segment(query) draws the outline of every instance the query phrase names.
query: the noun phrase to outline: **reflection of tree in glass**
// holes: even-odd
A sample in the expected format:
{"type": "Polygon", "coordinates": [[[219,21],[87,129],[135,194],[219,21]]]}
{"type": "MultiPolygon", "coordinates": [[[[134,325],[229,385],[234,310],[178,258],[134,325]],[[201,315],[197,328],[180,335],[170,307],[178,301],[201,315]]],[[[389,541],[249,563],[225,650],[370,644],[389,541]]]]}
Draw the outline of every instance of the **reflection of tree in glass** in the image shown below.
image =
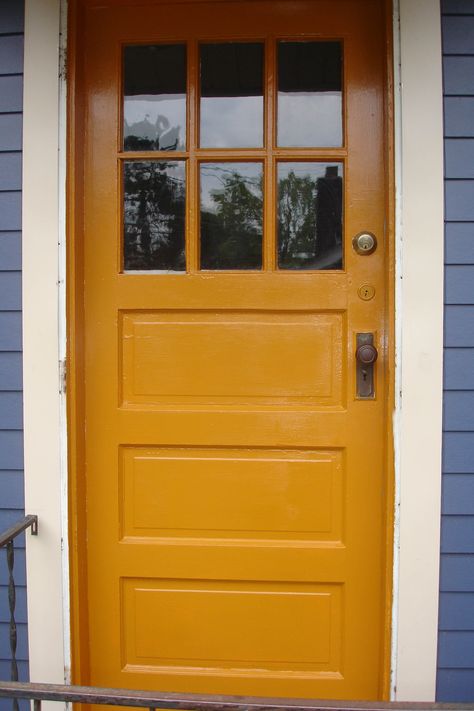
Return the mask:
{"type": "Polygon", "coordinates": [[[279,266],[283,268],[330,269],[342,268],[342,179],[338,174],[338,166],[327,166],[325,176],[317,178],[308,174],[300,176],[290,169],[286,176],[279,179],[278,194],[279,266]]]}
{"type": "Polygon", "coordinates": [[[262,264],[262,209],[263,203],[262,186],[263,178],[259,165],[254,176],[245,176],[235,170],[213,165],[202,169],[202,183],[208,182],[212,185],[219,182],[222,187],[211,189],[209,193],[212,204],[203,204],[201,208],[201,269],[245,269],[260,268],[262,264]]]}
{"type": "Polygon", "coordinates": [[[183,270],[185,266],[185,196],[184,165],[177,163],[151,162],[126,162],[124,169],[124,269],[129,270],[183,270]]]}

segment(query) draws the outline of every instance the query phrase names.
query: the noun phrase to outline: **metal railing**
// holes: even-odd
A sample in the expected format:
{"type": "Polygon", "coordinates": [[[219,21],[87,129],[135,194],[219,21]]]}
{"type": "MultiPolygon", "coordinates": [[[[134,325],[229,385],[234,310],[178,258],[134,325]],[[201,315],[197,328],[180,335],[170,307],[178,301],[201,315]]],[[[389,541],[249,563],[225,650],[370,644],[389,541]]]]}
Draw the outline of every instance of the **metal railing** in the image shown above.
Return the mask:
{"type": "MultiPolygon", "coordinates": [[[[10,677],[12,682],[18,682],[18,665],[16,657],[17,647],[17,627],[15,618],[16,598],[16,591],[14,575],[14,563],[15,559],[14,550],[14,543],[16,538],[27,529],[31,529],[32,535],[37,535],[38,531],[38,517],[35,515],[27,515],[4,532],[0,534],[0,548],[6,548],[6,554],[8,573],[8,589],[9,625],[9,640],[11,660],[11,672],[10,677]]],[[[18,702],[16,698],[13,698],[13,711],[18,711],[18,702]]]]}
{"type": "Polygon", "coordinates": [[[14,541],[24,531],[31,529],[32,536],[38,534],[38,516],[28,515],[0,535],[0,548],[6,547],[8,572],[8,597],[10,617],[9,627],[11,658],[11,681],[0,681],[0,698],[12,699],[13,711],[19,711],[19,700],[33,701],[33,711],[41,711],[42,701],[93,704],[123,707],[147,708],[151,711],[159,709],[177,709],[183,711],[474,711],[474,704],[425,703],[417,702],[337,701],[215,695],[203,695],[121,689],[18,682],[18,666],[16,658],[17,636],[15,616],[16,594],[14,576],[14,541]]]}
{"type": "Polygon", "coordinates": [[[152,711],[159,709],[177,709],[190,711],[469,711],[474,710],[474,704],[455,704],[416,702],[336,701],[213,695],[203,695],[141,691],[92,687],[12,682],[0,682],[0,697],[31,700],[35,711],[41,711],[41,701],[65,702],[146,708],[152,711]]]}

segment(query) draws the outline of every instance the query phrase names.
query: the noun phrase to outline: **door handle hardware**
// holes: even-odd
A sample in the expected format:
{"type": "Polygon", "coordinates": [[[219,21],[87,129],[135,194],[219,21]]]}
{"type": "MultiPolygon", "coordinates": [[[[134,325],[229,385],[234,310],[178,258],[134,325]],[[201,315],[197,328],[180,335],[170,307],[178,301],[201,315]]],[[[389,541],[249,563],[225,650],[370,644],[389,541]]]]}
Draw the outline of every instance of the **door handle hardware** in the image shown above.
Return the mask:
{"type": "Polygon", "coordinates": [[[356,333],[356,395],[357,399],[373,399],[375,395],[374,365],[378,357],[378,351],[374,344],[374,335],[371,333],[356,333]]]}
{"type": "Polygon", "coordinates": [[[372,365],[376,361],[378,356],[378,352],[376,347],[369,343],[358,346],[356,353],[356,357],[359,362],[364,365],[372,365]]]}

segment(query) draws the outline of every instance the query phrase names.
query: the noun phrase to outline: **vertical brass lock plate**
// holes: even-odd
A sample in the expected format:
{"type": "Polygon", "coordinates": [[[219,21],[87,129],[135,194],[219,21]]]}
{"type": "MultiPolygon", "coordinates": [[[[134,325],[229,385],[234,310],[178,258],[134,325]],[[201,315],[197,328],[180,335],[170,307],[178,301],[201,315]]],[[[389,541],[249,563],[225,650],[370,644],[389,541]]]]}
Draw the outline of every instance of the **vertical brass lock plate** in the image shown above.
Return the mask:
{"type": "Polygon", "coordinates": [[[374,345],[374,337],[373,333],[356,333],[356,399],[375,399],[375,379],[374,368],[378,355],[377,350],[374,345]]]}

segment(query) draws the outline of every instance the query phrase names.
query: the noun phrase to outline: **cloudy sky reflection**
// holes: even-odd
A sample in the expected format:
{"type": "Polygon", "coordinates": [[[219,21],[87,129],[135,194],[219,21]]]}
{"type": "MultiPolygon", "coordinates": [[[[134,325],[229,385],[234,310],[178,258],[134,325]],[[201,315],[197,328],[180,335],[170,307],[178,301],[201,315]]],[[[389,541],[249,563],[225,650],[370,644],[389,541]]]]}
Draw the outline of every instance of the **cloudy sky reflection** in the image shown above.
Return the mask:
{"type": "Polygon", "coordinates": [[[263,147],[263,96],[240,96],[238,97],[201,97],[201,134],[200,143],[201,147],[225,148],[232,147],[263,147]]]}
{"type": "Polygon", "coordinates": [[[304,147],[335,147],[342,146],[342,97],[341,92],[280,92],[278,94],[278,106],[277,129],[279,146],[304,147]]]}

